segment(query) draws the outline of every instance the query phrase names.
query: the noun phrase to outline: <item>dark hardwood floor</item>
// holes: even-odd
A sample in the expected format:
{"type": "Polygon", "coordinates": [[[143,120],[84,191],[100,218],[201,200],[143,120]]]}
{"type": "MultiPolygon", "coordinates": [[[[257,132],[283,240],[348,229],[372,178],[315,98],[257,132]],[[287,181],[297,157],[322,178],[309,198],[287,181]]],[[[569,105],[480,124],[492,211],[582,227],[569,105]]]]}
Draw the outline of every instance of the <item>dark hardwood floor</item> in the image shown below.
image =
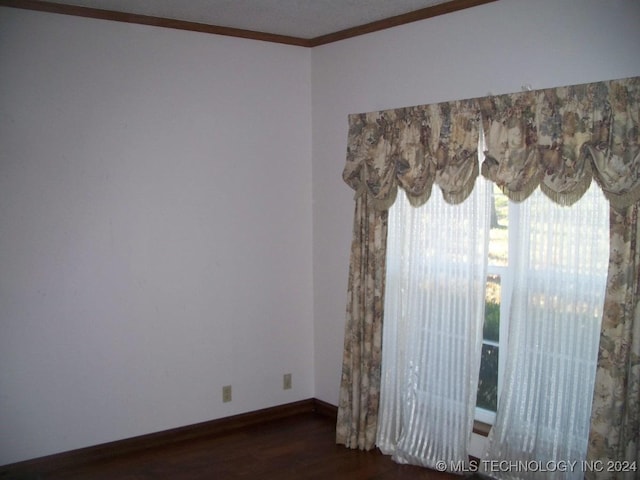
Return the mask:
{"type": "Polygon", "coordinates": [[[44,465],[38,471],[0,471],[0,480],[149,480],[153,479],[182,480],[224,480],[247,479],[274,480],[350,480],[357,479],[384,480],[399,479],[444,480],[461,479],[459,476],[445,474],[414,466],[399,465],[378,452],[363,452],[349,449],[334,444],[335,424],[332,418],[315,413],[307,413],[207,437],[131,454],[48,470],[44,465]]]}

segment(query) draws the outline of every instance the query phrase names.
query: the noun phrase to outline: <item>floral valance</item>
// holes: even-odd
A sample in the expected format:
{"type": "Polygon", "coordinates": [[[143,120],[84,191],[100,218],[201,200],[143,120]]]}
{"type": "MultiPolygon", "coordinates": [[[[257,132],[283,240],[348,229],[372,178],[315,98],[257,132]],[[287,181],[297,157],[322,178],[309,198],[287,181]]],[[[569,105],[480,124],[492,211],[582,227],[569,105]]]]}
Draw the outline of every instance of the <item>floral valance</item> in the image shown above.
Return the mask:
{"type": "Polygon", "coordinates": [[[479,173],[497,184],[513,201],[522,201],[539,187],[552,201],[568,206],[579,199],[595,179],[614,208],[622,208],[640,201],[640,77],[532,91],[350,115],[347,157],[343,178],[360,195],[368,195],[376,209],[385,210],[393,204],[399,187],[403,189],[413,206],[427,202],[435,183],[440,189],[446,201],[453,204],[463,202],[471,192],[479,173]],[[484,160],[480,169],[478,157],[479,138],[483,132],[485,139],[484,160]]]}

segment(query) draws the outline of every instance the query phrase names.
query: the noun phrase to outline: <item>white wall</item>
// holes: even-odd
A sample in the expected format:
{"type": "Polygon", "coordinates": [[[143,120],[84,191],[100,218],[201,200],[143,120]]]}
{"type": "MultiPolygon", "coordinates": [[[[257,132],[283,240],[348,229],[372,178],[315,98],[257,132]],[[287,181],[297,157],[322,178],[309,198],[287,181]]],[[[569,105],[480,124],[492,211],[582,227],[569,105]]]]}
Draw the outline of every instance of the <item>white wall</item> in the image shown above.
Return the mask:
{"type": "Polygon", "coordinates": [[[312,397],[313,379],[310,51],[302,48],[173,30],[0,8],[0,464],[153,432],[312,397]],[[222,404],[221,387],[233,385],[233,402],[222,404]],[[293,373],[293,390],[282,391],[282,374],[293,373]]]}
{"type": "Polygon", "coordinates": [[[519,91],[527,83],[535,89],[591,82],[640,75],[640,3],[636,0],[501,0],[497,2],[316,48],[312,51],[313,177],[315,396],[320,399],[336,404],[338,399],[346,299],[346,290],[353,209],[353,192],[342,182],[341,175],[345,160],[348,114],[414,105],[519,91]]]}

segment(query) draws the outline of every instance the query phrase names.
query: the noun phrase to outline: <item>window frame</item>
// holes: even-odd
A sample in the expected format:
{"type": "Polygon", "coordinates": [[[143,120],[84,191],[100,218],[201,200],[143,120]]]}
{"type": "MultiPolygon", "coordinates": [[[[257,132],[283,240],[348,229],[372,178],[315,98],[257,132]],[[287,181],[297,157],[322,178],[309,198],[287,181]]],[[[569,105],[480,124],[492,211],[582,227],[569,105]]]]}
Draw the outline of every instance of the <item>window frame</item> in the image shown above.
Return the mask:
{"type": "MultiPolygon", "coordinates": [[[[487,275],[497,275],[500,279],[500,299],[499,338],[498,342],[482,339],[482,345],[498,346],[498,370],[497,403],[495,412],[475,405],[475,421],[490,426],[494,424],[499,406],[507,362],[509,331],[509,322],[515,272],[515,266],[512,260],[513,254],[518,247],[516,240],[519,236],[521,226],[519,205],[508,198],[507,219],[508,217],[507,265],[499,265],[492,263],[488,260],[487,267],[487,275]]],[[[495,189],[492,194],[495,194],[495,189]]]]}

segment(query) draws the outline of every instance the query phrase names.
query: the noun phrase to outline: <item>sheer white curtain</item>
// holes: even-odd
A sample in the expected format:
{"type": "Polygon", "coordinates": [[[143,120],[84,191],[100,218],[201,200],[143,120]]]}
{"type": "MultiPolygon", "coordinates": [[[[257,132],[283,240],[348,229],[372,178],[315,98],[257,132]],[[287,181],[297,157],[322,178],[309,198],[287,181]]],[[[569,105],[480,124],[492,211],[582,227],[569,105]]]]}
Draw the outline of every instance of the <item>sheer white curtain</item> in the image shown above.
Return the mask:
{"type": "Polygon", "coordinates": [[[552,203],[539,190],[519,206],[521,228],[518,234],[518,252],[510,252],[517,265],[510,319],[508,362],[503,391],[499,401],[496,423],[490,434],[486,459],[531,462],[533,469],[548,462],[567,461],[578,462],[566,472],[529,473],[520,468],[507,472],[487,472],[498,478],[584,478],[581,463],[586,455],[595,372],[608,262],[608,203],[597,186],[593,185],[580,201],[568,208],[552,203]]]}
{"type": "Polygon", "coordinates": [[[380,408],[377,438],[377,444],[384,453],[392,454],[395,461],[433,467],[440,461],[468,461],[467,447],[473,424],[481,348],[490,206],[490,191],[487,182],[480,179],[470,197],[461,204],[453,206],[445,203],[439,192],[434,192],[431,199],[420,208],[411,207],[403,194],[399,194],[389,214],[389,231],[387,249],[387,275],[380,408]]]}

